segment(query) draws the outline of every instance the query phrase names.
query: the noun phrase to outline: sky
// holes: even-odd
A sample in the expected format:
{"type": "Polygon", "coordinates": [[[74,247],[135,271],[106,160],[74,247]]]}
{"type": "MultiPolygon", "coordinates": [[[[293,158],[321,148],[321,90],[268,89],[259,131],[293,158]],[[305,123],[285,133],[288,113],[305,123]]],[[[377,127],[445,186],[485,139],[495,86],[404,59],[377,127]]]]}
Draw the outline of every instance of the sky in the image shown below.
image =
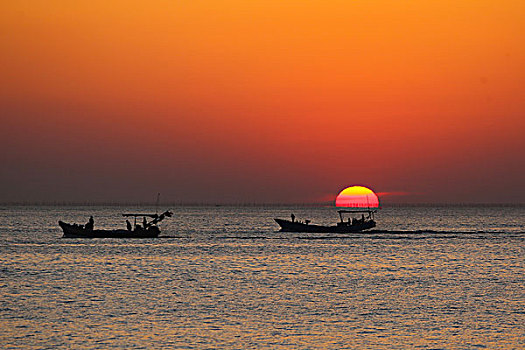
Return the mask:
{"type": "Polygon", "coordinates": [[[154,202],[159,191],[163,201],[181,203],[306,203],[332,201],[341,190],[352,185],[364,185],[379,193],[382,203],[525,203],[525,20],[525,2],[521,0],[331,1],[327,0],[105,1],[1,1],[0,7],[0,202],[154,202]]]}

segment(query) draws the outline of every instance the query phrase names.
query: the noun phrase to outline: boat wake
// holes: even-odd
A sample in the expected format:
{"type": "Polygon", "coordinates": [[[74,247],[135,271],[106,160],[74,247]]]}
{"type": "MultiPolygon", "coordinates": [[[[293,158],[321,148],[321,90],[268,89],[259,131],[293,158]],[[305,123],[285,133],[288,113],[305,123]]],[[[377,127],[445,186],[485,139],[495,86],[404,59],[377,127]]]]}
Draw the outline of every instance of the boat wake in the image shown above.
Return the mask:
{"type": "MultiPolygon", "coordinates": [[[[259,232],[250,234],[250,232],[239,232],[238,234],[220,235],[205,235],[207,238],[225,240],[294,240],[298,239],[303,240],[334,240],[357,239],[384,239],[388,240],[401,239],[410,239],[414,240],[421,239],[490,239],[513,238],[520,238],[525,239],[525,232],[497,231],[449,231],[427,230],[370,230],[365,232],[338,234],[329,234],[327,235],[315,233],[291,233],[275,232],[267,233],[259,232]]],[[[200,235],[190,234],[188,235],[172,235],[160,236],[157,238],[174,239],[198,239],[200,235]]]]}

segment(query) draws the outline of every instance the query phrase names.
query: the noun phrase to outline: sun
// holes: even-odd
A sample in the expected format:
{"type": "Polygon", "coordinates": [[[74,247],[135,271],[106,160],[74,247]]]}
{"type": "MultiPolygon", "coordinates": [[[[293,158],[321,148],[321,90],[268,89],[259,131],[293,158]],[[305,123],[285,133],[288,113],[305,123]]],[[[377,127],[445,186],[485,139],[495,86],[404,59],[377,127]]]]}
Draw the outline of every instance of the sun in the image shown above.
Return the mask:
{"type": "Polygon", "coordinates": [[[379,208],[379,199],[377,195],[370,189],[366,187],[362,186],[351,186],[341,191],[336,198],[335,203],[336,207],[342,207],[365,208],[379,208]]]}

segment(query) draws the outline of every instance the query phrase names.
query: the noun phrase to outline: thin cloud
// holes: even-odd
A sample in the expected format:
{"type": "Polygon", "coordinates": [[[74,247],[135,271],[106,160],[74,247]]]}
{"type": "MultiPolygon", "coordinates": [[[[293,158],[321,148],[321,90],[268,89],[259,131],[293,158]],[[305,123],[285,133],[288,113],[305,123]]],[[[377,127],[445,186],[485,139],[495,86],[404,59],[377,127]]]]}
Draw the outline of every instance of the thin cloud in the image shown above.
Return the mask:
{"type": "Polygon", "coordinates": [[[381,192],[375,193],[380,197],[384,197],[403,196],[422,195],[423,193],[414,192],[396,191],[393,191],[389,192],[381,192]]]}
{"type": "MultiPolygon", "coordinates": [[[[398,191],[386,191],[384,192],[376,192],[376,193],[379,198],[386,197],[402,197],[418,195],[422,195],[423,193],[416,192],[398,191]]],[[[335,194],[327,194],[317,198],[312,202],[322,203],[331,202],[335,202],[337,195],[335,194]]]]}

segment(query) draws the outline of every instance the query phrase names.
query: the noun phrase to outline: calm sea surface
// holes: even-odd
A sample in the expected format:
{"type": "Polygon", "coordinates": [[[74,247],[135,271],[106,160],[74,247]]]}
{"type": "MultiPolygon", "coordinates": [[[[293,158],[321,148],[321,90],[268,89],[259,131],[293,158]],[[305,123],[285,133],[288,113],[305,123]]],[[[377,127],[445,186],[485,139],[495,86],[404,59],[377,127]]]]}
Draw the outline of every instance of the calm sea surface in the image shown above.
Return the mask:
{"type": "Polygon", "coordinates": [[[273,217],[289,218],[292,211],[300,220],[311,219],[313,223],[334,223],[337,218],[334,208],[234,207],[172,207],[175,215],[161,224],[163,238],[142,240],[90,239],[64,239],[56,221],[85,223],[90,215],[95,216],[95,228],[126,227],[120,213],[153,208],[97,207],[33,207],[13,206],[0,208],[0,349],[84,348],[91,349],[127,348],[222,349],[475,349],[525,349],[525,207],[414,207],[382,209],[377,215],[377,232],[363,234],[280,234],[273,217]]]}

